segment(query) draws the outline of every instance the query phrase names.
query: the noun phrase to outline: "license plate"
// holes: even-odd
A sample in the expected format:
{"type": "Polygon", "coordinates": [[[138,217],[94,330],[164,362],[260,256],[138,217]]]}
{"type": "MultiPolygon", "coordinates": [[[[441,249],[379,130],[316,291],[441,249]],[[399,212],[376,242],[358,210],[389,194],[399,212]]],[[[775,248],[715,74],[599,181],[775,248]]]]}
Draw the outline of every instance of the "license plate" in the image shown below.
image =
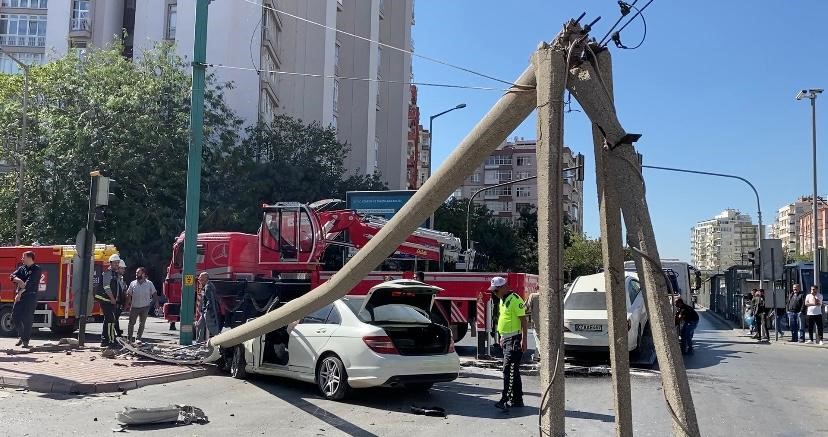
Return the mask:
{"type": "Polygon", "coordinates": [[[574,326],[574,330],[577,331],[595,332],[599,332],[603,330],[603,325],[599,324],[575,324],[574,326]]]}

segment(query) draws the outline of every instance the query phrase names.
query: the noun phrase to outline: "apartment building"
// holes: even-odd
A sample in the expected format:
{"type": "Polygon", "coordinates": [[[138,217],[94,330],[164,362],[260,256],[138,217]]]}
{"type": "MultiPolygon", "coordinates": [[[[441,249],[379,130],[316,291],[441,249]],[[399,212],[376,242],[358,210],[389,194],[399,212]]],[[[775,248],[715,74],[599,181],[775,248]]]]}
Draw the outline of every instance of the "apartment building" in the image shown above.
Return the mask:
{"type": "MultiPolygon", "coordinates": [[[[536,141],[515,138],[500,145],[474,173],[466,180],[458,192],[462,198],[469,198],[480,189],[505,182],[536,176],[536,141]]],[[[520,208],[536,206],[537,202],[537,184],[535,179],[487,190],[477,196],[473,201],[482,203],[498,217],[513,221],[518,219],[520,208]]],[[[563,208],[574,231],[583,232],[583,182],[576,180],[574,171],[564,175],[563,194],[563,208]]],[[[576,166],[576,159],[570,147],[564,147],[563,168],[576,166]]]]}
{"type": "Polygon", "coordinates": [[[419,137],[419,146],[417,180],[416,189],[420,188],[431,175],[431,137],[432,139],[431,132],[421,125],[418,127],[419,137]]]}
{"type": "Polygon", "coordinates": [[[771,226],[771,238],[782,239],[783,250],[789,255],[795,255],[803,253],[801,250],[800,237],[800,222],[803,215],[810,212],[812,208],[811,196],[802,196],[793,202],[780,208],[777,212],[776,220],[771,226]]]}
{"type": "MultiPolygon", "coordinates": [[[[414,22],[413,0],[258,0],[261,5],[238,1],[211,1],[209,12],[207,58],[210,63],[240,68],[210,68],[219,82],[233,82],[234,88],[225,94],[228,104],[248,125],[284,113],[308,123],[315,122],[336,128],[338,139],[351,147],[345,163],[347,168],[362,174],[381,173],[391,189],[407,189],[408,126],[411,68],[411,29],[414,22]],[[318,23],[324,27],[299,20],[292,15],[318,23]],[[376,41],[402,50],[380,46],[376,41]],[[361,39],[340,32],[346,32],[369,40],[361,39]]],[[[193,45],[195,0],[51,0],[0,0],[0,47],[10,46],[26,60],[42,64],[45,54],[59,58],[70,50],[104,46],[124,34],[124,56],[140,58],[143,51],[162,41],[175,42],[177,52],[186,60],[190,60],[193,45]]],[[[0,56],[0,68],[13,73],[17,68],[0,56]]]]}
{"type": "Polygon", "coordinates": [[[407,182],[407,189],[412,190],[418,188],[419,159],[420,127],[420,111],[417,102],[417,89],[416,85],[410,85],[410,96],[408,117],[407,150],[407,162],[406,166],[407,172],[406,178],[407,182]]]}
{"type": "Polygon", "coordinates": [[[0,73],[15,74],[19,72],[19,66],[7,53],[27,65],[38,65],[44,63],[46,50],[48,0],[0,0],[0,73]]]}
{"type": "MultiPolygon", "coordinates": [[[[813,241],[814,217],[811,206],[800,218],[798,232],[798,242],[800,250],[800,254],[804,255],[809,254],[813,254],[814,250],[813,241]]],[[[828,241],[828,227],[825,226],[828,221],[828,206],[823,201],[819,203],[817,211],[817,243],[819,248],[825,248],[828,241]]]]}
{"type": "Polygon", "coordinates": [[[752,224],[751,217],[734,209],[728,209],[711,219],[702,221],[693,226],[691,230],[691,241],[692,263],[703,272],[712,273],[719,273],[732,266],[746,264],[748,252],[753,251],[758,245],[758,226],[752,224]]]}

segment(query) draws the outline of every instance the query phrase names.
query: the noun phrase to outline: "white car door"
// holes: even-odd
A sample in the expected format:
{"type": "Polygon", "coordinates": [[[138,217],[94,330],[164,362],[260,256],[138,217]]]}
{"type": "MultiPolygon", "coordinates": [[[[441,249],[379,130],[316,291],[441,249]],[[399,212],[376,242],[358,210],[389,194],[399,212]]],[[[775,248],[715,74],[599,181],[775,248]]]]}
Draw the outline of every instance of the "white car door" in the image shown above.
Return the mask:
{"type": "Polygon", "coordinates": [[[629,282],[629,294],[631,318],[631,330],[635,329],[636,337],[644,327],[646,323],[646,311],[643,300],[643,296],[639,282],[632,278],[629,282]]]}
{"type": "Polygon", "coordinates": [[[290,339],[288,347],[289,355],[289,366],[291,371],[310,374],[315,371],[314,367],[320,352],[325,346],[339,326],[341,319],[337,309],[332,305],[327,305],[321,309],[304,317],[296,326],[290,334],[290,339]]]}

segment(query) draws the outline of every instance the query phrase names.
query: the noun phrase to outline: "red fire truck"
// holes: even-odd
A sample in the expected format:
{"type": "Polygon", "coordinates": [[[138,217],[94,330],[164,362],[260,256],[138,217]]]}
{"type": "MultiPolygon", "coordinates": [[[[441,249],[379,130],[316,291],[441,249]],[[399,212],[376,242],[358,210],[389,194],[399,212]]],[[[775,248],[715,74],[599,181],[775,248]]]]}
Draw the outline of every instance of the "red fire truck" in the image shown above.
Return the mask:
{"type": "MultiPolygon", "coordinates": [[[[75,295],[72,291],[73,280],[81,280],[73,275],[73,260],[76,254],[75,247],[67,245],[56,246],[12,247],[0,247],[0,335],[7,336],[17,335],[12,320],[12,309],[14,302],[15,286],[8,276],[21,264],[22,254],[27,251],[35,252],[36,263],[43,269],[38,294],[39,301],[35,311],[34,328],[50,328],[55,334],[66,335],[71,334],[77,327],[77,311],[75,295]]],[[[95,245],[94,256],[96,272],[100,274],[110,255],[118,253],[114,245],[95,245]]],[[[91,309],[89,321],[102,321],[102,312],[96,303],[91,309]]]]}
{"type": "MultiPolygon", "coordinates": [[[[342,264],[381,230],[387,221],[381,218],[361,215],[352,210],[340,209],[341,201],[325,200],[308,205],[292,202],[264,205],[262,221],[258,234],[228,233],[205,233],[198,236],[196,270],[209,272],[216,285],[228,326],[236,326],[276,305],[307,292],[329,279],[342,264]]],[[[491,278],[498,275],[506,277],[510,288],[523,295],[537,290],[537,277],[531,274],[456,271],[474,263],[475,253],[461,251],[460,240],[449,233],[420,228],[398,247],[377,270],[364,278],[349,294],[366,294],[371,287],[390,278],[413,278],[416,271],[424,271],[424,282],[443,288],[434,305],[434,318],[452,328],[457,342],[466,335],[471,323],[484,330],[485,320],[481,308],[485,308],[491,298],[487,290],[491,278]]],[[[183,235],[173,244],[173,256],[164,285],[164,292],[168,300],[164,307],[165,317],[172,323],[178,320],[181,298],[181,280],[183,235]]]]}

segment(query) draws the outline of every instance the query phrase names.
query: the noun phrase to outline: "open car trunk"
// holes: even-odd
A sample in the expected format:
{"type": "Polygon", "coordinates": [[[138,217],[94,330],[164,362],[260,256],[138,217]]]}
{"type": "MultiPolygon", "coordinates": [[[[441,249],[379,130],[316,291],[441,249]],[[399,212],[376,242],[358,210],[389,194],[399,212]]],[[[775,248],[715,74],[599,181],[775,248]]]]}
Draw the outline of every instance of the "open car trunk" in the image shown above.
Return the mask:
{"type": "Polygon", "coordinates": [[[448,353],[451,340],[451,333],[448,328],[435,324],[408,324],[404,325],[394,324],[388,324],[379,322],[374,325],[381,326],[390,338],[401,355],[436,355],[448,353]]]}

